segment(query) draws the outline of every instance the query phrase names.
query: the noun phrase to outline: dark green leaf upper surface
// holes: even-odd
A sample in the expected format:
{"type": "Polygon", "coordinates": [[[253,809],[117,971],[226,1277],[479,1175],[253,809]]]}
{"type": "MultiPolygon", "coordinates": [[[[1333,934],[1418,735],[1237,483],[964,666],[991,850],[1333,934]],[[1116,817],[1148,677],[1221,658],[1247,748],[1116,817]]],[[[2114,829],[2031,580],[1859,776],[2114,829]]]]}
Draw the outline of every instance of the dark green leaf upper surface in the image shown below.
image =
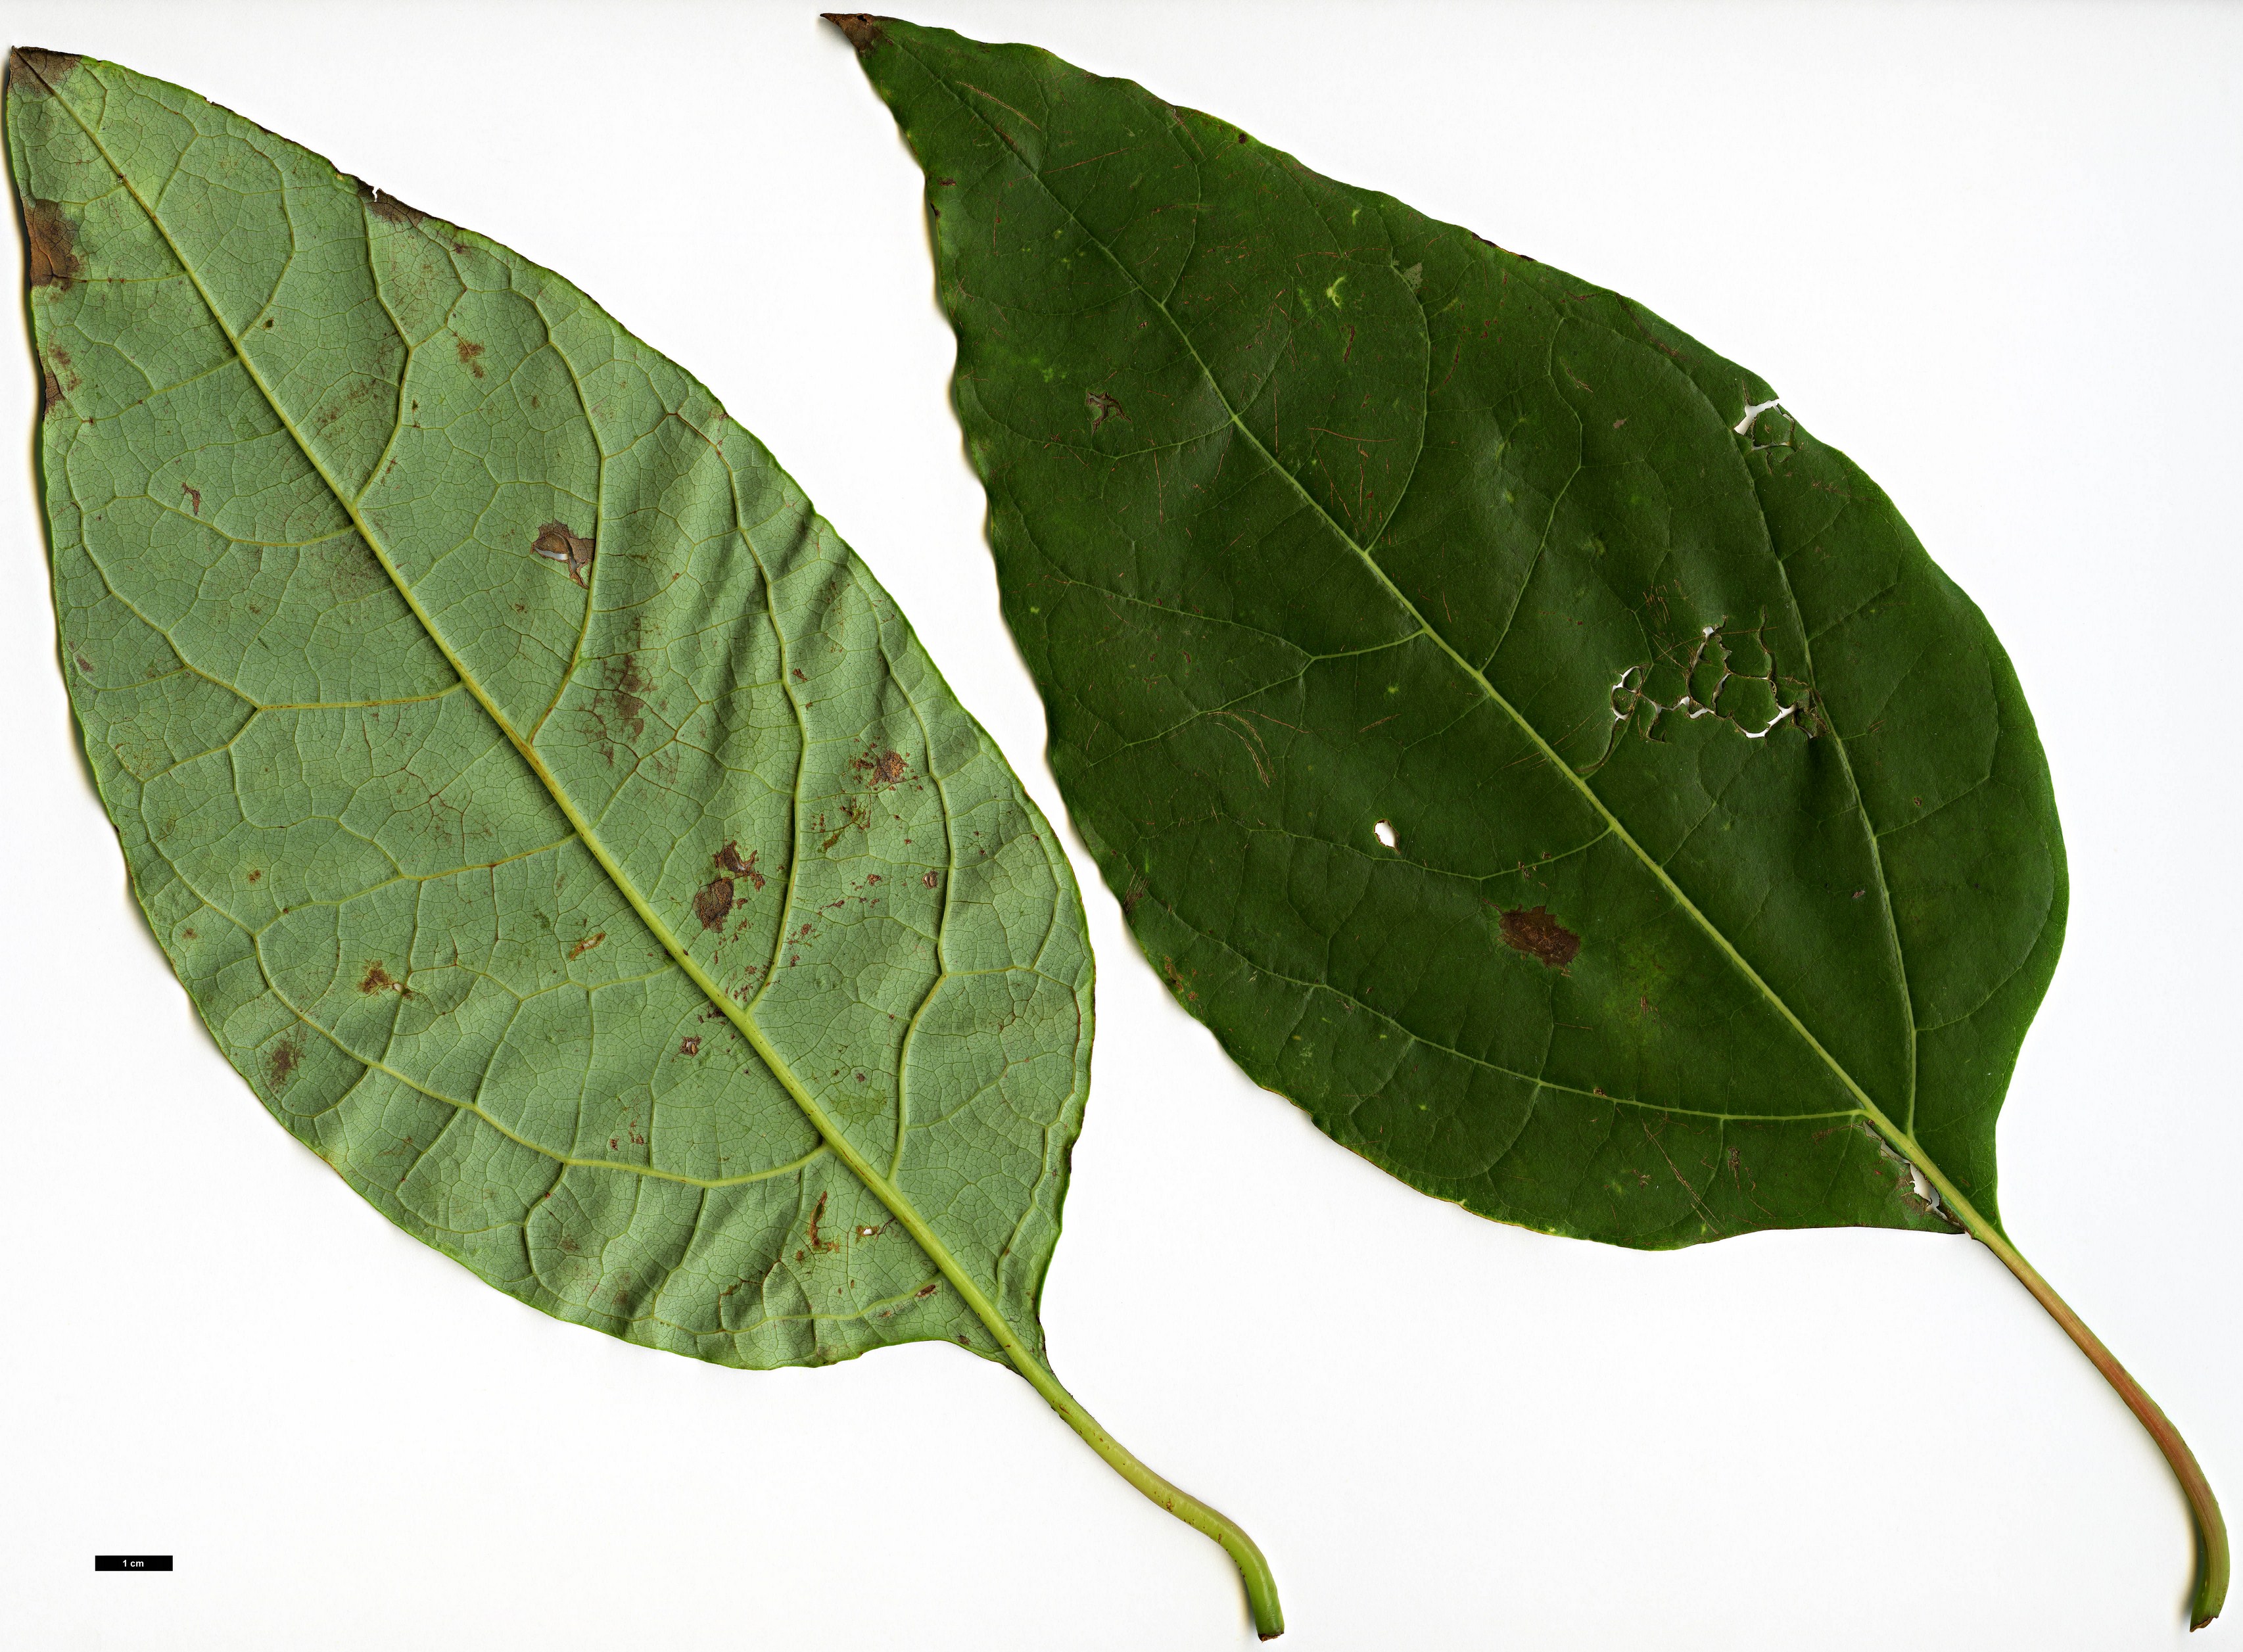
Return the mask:
{"type": "Polygon", "coordinates": [[[763,449],[699,385],[549,271],[366,187],[304,150],[180,89],[96,61],[19,53],[6,98],[10,150],[31,247],[30,307],[48,397],[39,437],[64,669],[88,756],[150,921],[219,1045],[278,1118],[401,1226],[539,1308],[636,1340],[731,1365],[818,1364],[890,1342],[941,1337],[992,1353],[1004,1323],[1029,1347],[1086,1088],[1092,973],[1078,894],[1048,827],[873,579],[763,449]]]}
{"type": "Polygon", "coordinates": [[[1765,384],[1633,302],[1308,168],[1224,123],[1037,51],[880,18],[851,35],[926,172],[942,300],[960,335],[955,401],[983,481],[1007,617],[1046,698],[1056,779],[1147,955],[1253,1077],[1297,1101],[1333,1136],[1417,1186],[1499,1219],[1627,1244],[1669,1247],[1771,1226],[1946,1224],[1891,1143],[1932,1163],[1993,1220],[1995,1119],[2024,1031],[2053,970],[2065,907],[2063,853],[2044,760],[2011,668],[1988,626],[1864,475],[1797,426],[1765,384]]]}

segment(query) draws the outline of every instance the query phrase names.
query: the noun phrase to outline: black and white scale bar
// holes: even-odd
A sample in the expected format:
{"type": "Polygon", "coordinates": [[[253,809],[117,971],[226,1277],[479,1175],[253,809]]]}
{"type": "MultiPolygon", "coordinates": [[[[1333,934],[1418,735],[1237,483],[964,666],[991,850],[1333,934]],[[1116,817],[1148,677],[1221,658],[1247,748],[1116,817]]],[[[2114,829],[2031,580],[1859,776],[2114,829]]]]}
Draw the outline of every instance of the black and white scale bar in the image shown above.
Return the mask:
{"type": "Polygon", "coordinates": [[[97,1554],[94,1558],[94,1569],[98,1572],[113,1571],[156,1571],[169,1572],[174,1570],[173,1555],[167,1554],[97,1554]]]}

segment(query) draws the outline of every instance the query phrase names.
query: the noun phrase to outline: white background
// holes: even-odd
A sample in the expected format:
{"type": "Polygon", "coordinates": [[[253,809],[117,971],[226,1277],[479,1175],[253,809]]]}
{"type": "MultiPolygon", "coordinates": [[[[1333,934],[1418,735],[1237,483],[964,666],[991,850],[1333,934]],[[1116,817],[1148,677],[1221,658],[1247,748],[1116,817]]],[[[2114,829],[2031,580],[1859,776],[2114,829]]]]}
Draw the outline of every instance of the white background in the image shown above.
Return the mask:
{"type": "MultiPolygon", "coordinates": [[[[1877,476],[2009,646],[2047,742],[2071,860],[2070,941],[2002,1124],[2003,1204],[2013,1236],[2159,1398],[2243,1513],[2237,1169],[2239,453],[2243,451],[2243,10],[2103,8],[926,4],[920,19],[1040,44],[1234,120],[1306,161],[1638,298],[1775,383],[1791,412],[1877,476]]],[[[973,1648],[978,1652],[1243,1649],[1251,1637],[1224,1557],[1122,1485],[1012,1375],[946,1346],[916,1345],[823,1371],[741,1374],[625,1345],[521,1307],[392,1228],[269,1120],[205,1038],[130,901],[115,844],[78,762],[57,672],[28,451],[35,385],[18,344],[0,358],[0,890],[1,1639],[26,1649],[973,1648]],[[175,1551],[172,1576],[93,1575],[93,1551],[175,1551]]],[[[1242,1077],[1157,985],[1076,845],[1102,972],[1095,1087],[1045,1310],[1061,1377],[1147,1461],[1242,1521],[1274,1560],[1299,1652],[1319,1649],[2152,1649],[2179,1645],[2192,1556],[2183,1505],[2155,1452],[2083,1359],[1986,1251],[1966,1240],[1847,1231],[1765,1235],[1652,1256],[1499,1228],[1390,1182],[1242,1077]]],[[[946,399],[953,340],[935,309],[915,171],[846,48],[812,7],[3,3],[8,39],[104,56],[191,87],[563,273],[713,388],[857,546],[1055,819],[1038,703],[1000,621],[975,486],[946,399]]],[[[2243,1645],[2233,1621],[2194,1644],[2243,1645]]]]}

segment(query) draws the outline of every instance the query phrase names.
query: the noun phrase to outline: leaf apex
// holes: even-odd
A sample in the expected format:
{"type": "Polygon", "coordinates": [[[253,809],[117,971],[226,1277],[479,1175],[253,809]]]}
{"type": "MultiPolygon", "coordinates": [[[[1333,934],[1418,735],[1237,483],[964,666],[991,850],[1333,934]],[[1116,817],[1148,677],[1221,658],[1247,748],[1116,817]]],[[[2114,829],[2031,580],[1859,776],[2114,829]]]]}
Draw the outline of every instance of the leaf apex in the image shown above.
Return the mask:
{"type": "Polygon", "coordinates": [[[860,57],[869,53],[886,42],[887,37],[883,24],[891,20],[872,13],[821,13],[823,19],[832,24],[843,33],[860,57]]]}
{"type": "Polygon", "coordinates": [[[8,86],[11,93],[20,84],[25,94],[40,98],[51,95],[79,63],[81,55],[19,45],[10,50],[8,86]]]}

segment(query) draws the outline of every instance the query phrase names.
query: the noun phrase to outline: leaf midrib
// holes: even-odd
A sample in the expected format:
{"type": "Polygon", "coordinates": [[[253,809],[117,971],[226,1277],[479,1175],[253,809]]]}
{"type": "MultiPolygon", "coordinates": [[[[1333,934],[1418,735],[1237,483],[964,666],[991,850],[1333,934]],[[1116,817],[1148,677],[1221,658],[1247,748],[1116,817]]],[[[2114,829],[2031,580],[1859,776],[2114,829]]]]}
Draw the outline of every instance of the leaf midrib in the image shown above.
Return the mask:
{"type": "MultiPolygon", "coordinates": [[[[726,1015],[831,1150],[900,1223],[992,1335],[1010,1361],[1042,1392],[1052,1379],[1024,1340],[896,1185],[872,1167],[811,1095],[752,1016],[735,1004],[706,974],[622,868],[532,746],[511,725],[419,601],[354,498],[338,483],[278,401],[162,218],[74,105],[42,76],[50,95],[71,118],[165,244],[253,385],[392,581],[393,584],[463,684],[538,779],[605,874],[689,979],[726,1015]]],[[[373,231],[360,218],[370,250],[373,231]]]]}
{"type": "MultiPolygon", "coordinates": [[[[1046,198],[1107,260],[1130,288],[1155,309],[1194,362],[1236,431],[1349,551],[1352,552],[1411,621],[1518,728],[1553,769],[1559,772],[1710,941],[1823,1063],[1858,1103],[1858,1110],[1932,1180],[1950,1204],[1977,1225],[1982,1219],[1909,1132],[1886,1113],[1659,863],[1643,849],[1617,815],[1480,671],[1453,647],[1384,570],[1247,426],[1191,337],[1162,300],[1143,285],[1101,236],[1092,231],[1028,162],[1006,132],[955,91],[943,75],[892,37],[884,44],[905,51],[958,107],[994,136],[1046,198]]],[[[1882,855],[1877,866],[1882,893],[1882,855]]]]}

